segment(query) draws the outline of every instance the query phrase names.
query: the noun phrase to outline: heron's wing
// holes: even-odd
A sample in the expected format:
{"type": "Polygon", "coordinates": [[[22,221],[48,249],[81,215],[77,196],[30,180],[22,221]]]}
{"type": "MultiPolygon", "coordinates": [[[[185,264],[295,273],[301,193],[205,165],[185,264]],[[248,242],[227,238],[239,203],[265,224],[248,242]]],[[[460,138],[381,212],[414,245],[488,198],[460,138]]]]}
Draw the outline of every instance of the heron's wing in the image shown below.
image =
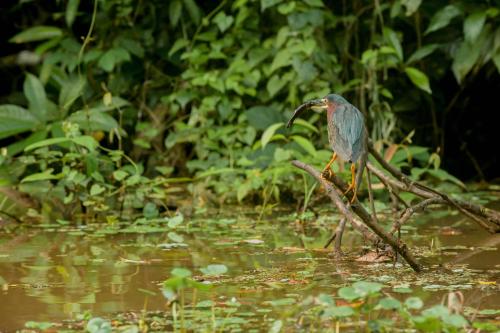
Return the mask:
{"type": "Polygon", "coordinates": [[[333,117],[333,125],[335,126],[337,134],[348,147],[350,158],[354,161],[356,161],[361,153],[363,148],[364,138],[363,140],[365,124],[364,123],[364,118],[361,112],[357,108],[350,104],[341,104],[336,107],[333,117]]]}

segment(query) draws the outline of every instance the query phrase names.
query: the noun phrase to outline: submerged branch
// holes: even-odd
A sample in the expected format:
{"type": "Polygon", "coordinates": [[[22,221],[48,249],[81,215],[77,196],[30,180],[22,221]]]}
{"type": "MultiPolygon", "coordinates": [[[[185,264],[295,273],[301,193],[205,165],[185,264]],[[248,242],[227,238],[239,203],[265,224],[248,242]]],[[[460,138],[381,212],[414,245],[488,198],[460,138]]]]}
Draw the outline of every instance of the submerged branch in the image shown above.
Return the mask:
{"type": "MultiPolygon", "coordinates": [[[[356,199],[351,207],[353,211],[361,220],[373,233],[369,233],[368,238],[372,240],[377,236],[387,244],[391,246],[395,252],[402,256],[415,272],[420,272],[421,268],[404,243],[400,242],[390,234],[389,234],[378,224],[374,221],[372,217],[361,205],[357,199],[356,199]]],[[[337,190],[344,191],[348,187],[345,183],[337,177],[333,177],[330,179],[333,183],[321,177],[321,173],[309,165],[296,160],[291,163],[297,167],[307,172],[323,185],[327,194],[339,210],[344,217],[348,219],[351,224],[355,225],[355,219],[353,214],[349,208],[344,203],[337,192],[337,190]]],[[[350,192],[348,199],[352,199],[352,195],[350,192]]]]}

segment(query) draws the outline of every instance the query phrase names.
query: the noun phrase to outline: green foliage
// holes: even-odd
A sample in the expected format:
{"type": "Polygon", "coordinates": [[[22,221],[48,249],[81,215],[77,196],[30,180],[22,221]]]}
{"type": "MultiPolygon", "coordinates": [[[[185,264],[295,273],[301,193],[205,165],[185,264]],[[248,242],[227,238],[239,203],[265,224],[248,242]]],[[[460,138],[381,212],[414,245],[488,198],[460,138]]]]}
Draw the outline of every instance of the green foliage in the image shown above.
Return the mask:
{"type": "MultiPolygon", "coordinates": [[[[57,3],[58,15],[41,15],[18,31],[9,41],[33,51],[42,60],[25,74],[22,94],[14,89],[0,108],[0,146],[7,149],[0,161],[0,183],[20,184],[21,191],[50,188],[66,204],[78,203],[104,211],[123,203],[153,218],[159,214],[159,202],[167,197],[162,186],[169,177],[190,176],[196,183],[190,190],[201,187],[215,193],[221,202],[235,202],[257,197],[266,206],[281,199],[283,192],[306,195],[289,161],[298,158],[318,166],[325,163],[329,154],[324,116],[309,114],[289,131],[281,126],[296,105],[307,99],[319,97],[333,91],[343,94],[366,114],[372,138],[388,150],[389,142],[399,142],[415,128],[399,122],[398,110],[417,111],[432,99],[441,100],[441,92],[434,88],[450,70],[461,85],[481,67],[494,65],[500,73],[499,10],[485,2],[429,2],[400,0],[359,6],[358,2],[328,3],[321,1],[234,1],[206,2],[191,0],[158,1],[134,3],[115,0],[83,4],[78,0],[57,3]]],[[[400,158],[398,163],[426,170],[414,176],[448,180],[457,184],[457,180],[438,169],[440,161],[425,159],[400,158]]],[[[26,9],[37,6],[32,2],[19,2],[19,8],[26,9]]]]}

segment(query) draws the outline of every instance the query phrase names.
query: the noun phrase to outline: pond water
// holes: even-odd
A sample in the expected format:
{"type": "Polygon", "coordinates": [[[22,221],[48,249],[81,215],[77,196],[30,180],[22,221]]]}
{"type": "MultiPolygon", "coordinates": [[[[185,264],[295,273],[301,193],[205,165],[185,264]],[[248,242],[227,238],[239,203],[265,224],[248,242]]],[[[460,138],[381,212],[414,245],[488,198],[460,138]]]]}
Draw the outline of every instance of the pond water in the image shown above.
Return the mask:
{"type": "Polygon", "coordinates": [[[224,264],[229,269],[227,273],[210,281],[216,287],[205,295],[199,295],[200,301],[203,297],[219,302],[233,298],[245,307],[240,312],[246,319],[246,325],[258,328],[262,321],[270,321],[287,308],[272,302],[281,299],[301,300],[307,296],[322,293],[334,294],[337,289],[349,282],[361,279],[381,282],[389,287],[404,286],[411,288],[414,294],[433,304],[439,303],[449,290],[459,290],[464,294],[466,307],[499,309],[500,235],[490,235],[457,215],[450,215],[446,212],[433,212],[418,218],[403,229],[402,236],[426,268],[424,273],[416,275],[408,267],[389,263],[364,263],[353,260],[360,254],[363,245],[359,236],[347,228],[343,242],[346,258],[336,261],[323,246],[331,235],[328,218],[297,223],[290,214],[280,213],[257,222],[257,215],[235,209],[231,215],[199,214],[192,219],[168,225],[163,221],[119,225],[106,223],[75,227],[56,225],[39,225],[0,230],[0,331],[7,332],[23,328],[26,321],[61,321],[76,319],[88,310],[93,316],[112,317],[118,313],[171,312],[159,288],[175,266],[189,268],[197,279],[204,280],[199,269],[211,264],[224,264]]]}

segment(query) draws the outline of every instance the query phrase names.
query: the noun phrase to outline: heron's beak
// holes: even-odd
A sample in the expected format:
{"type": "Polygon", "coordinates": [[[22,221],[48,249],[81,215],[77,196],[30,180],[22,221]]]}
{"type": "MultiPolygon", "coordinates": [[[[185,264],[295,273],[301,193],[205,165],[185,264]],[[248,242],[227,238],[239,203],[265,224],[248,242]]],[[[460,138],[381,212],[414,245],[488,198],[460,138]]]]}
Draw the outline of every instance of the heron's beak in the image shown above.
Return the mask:
{"type": "Polygon", "coordinates": [[[299,106],[294,112],[294,113],[290,119],[287,124],[287,128],[291,127],[294,121],[303,111],[308,109],[312,109],[315,111],[321,111],[327,108],[327,101],[324,97],[323,99],[316,99],[308,101],[299,106]]]}
{"type": "Polygon", "coordinates": [[[311,105],[311,109],[314,111],[319,112],[326,110],[328,106],[328,102],[326,98],[322,98],[322,99],[313,100],[312,102],[315,103],[311,105]]]}

